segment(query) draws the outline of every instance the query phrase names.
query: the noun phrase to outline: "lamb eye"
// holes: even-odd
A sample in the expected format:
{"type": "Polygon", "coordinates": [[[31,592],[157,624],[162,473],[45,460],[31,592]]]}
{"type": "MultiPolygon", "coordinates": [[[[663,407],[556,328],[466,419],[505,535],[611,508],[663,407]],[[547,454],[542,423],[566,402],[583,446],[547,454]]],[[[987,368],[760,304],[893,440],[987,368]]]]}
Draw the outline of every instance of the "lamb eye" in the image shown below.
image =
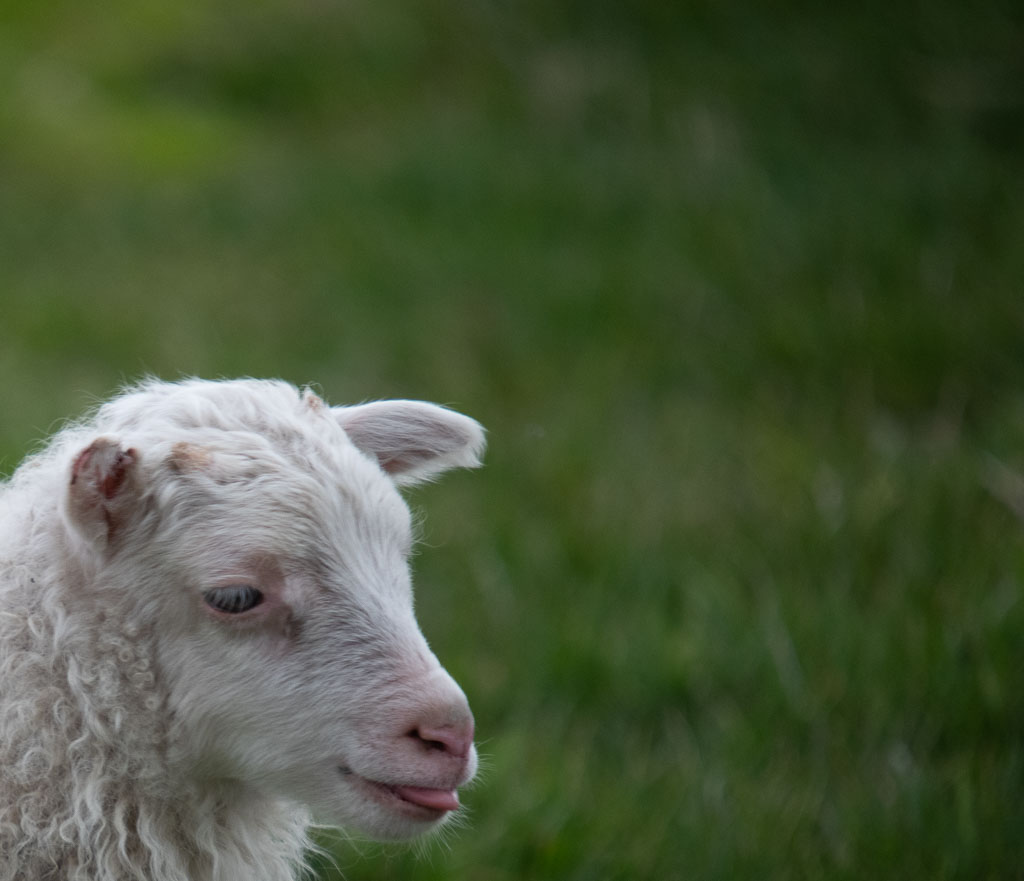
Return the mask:
{"type": "Polygon", "coordinates": [[[248,611],[261,603],[264,597],[261,591],[249,585],[240,584],[217,588],[208,591],[203,594],[203,598],[207,605],[219,611],[229,614],[238,614],[248,611]]]}

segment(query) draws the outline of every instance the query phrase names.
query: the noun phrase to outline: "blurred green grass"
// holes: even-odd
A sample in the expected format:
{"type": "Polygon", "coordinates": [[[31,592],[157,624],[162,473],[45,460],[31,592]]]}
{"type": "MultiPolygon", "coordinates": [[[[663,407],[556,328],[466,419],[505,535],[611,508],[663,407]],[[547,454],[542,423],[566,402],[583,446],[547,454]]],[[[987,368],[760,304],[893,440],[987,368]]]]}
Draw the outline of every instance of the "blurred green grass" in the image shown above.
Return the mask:
{"type": "Polygon", "coordinates": [[[663,3],[218,2],[177,4],[121,3],[5,3],[0,35],[0,469],[7,471],[52,427],[137,375],[272,375],[317,384],[333,402],[399,395],[453,403],[489,426],[488,467],[413,494],[426,516],[426,545],[416,561],[420,623],[473,702],[488,770],[468,795],[469,826],[424,851],[360,843],[339,845],[335,861],[346,879],[1020,878],[1024,788],[1021,493],[1016,481],[1024,469],[1024,16],[1015,4],[824,7],[807,4],[663,3]]]}

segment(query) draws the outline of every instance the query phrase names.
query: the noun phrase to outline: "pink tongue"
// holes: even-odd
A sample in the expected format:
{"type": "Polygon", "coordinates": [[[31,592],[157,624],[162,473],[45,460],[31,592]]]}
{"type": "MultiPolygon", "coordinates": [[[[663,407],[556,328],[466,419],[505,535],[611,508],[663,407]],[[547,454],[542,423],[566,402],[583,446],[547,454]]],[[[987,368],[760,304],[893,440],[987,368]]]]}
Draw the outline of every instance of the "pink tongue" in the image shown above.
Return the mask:
{"type": "Polygon", "coordinates": [[[401,798],[414,804],[437,810],[444,811],[456,810],[459,806],[458,796],[456,790],[445,790],[408,786],[399,786],[394,788],[395,793],[401,798]]]}

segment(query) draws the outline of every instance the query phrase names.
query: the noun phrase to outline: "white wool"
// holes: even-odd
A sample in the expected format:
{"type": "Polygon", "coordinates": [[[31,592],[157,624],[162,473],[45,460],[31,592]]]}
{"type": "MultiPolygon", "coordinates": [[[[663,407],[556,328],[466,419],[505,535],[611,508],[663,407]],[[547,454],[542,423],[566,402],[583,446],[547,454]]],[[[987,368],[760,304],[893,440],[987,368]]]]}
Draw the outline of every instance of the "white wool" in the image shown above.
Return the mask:
{"type": "Polygon", "coordinates": [[[450,467],[477,465],[484,434],[473,420],[434,405],[399,401],[335,409],[281,381],[143,383],[102,406],[91,418],[62,431],[0,486],[0,881],[286,881],[299,873],[311,818],[383,838],[404,838],[434,827],[449,815],[452,805],[431,806],[429,798],[447,798],[476,771],[471,718],[465,698],[429,649],[415,622],[406,560],[411,541],[409,514],[394,485],[427,479],[450,467]],[[240,615],[216,610],[203,595],[241,585],[258,590],[263,602],[240,615]]]}

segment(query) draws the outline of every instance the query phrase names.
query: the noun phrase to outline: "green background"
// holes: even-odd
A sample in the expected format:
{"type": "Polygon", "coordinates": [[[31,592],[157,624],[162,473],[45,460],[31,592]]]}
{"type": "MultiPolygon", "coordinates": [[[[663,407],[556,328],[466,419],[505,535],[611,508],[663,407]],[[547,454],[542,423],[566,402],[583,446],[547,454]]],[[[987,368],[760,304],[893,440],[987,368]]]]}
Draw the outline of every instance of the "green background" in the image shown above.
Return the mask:
{"type": "Polygon", "coordinates": [[[348,880],[1024,878],[1024,288],[1024,7],[1019,2],[863,4],[526,0],[6,1],[0,13],[0,470],[8,472],[46,433],[135,377],[258,375],[314,383],[335,404],[396,395],[442,401],[479,418],[491,432],[486,468],[410,494],[427,521],[417,568],[418,614],[429,640],[472,699],[485,761],[463,828],[421,848],[338,842],[335,862],[348,880]]]}

